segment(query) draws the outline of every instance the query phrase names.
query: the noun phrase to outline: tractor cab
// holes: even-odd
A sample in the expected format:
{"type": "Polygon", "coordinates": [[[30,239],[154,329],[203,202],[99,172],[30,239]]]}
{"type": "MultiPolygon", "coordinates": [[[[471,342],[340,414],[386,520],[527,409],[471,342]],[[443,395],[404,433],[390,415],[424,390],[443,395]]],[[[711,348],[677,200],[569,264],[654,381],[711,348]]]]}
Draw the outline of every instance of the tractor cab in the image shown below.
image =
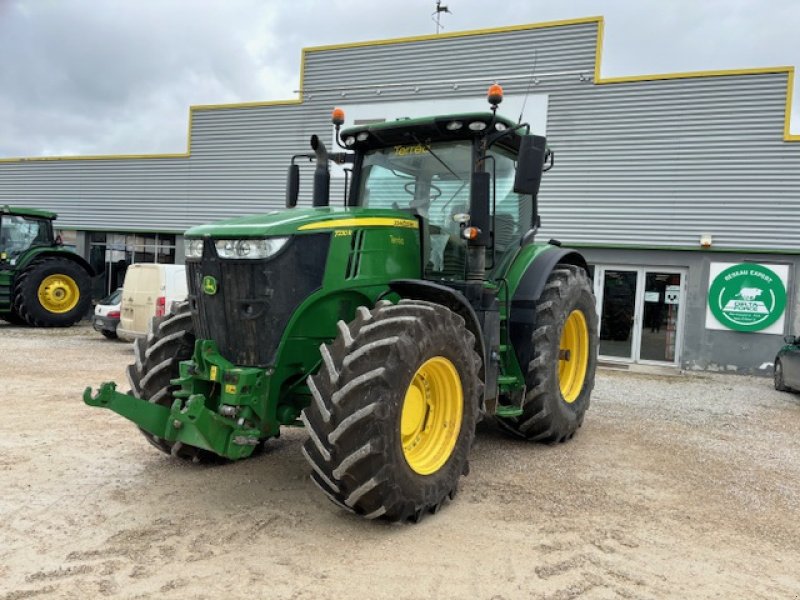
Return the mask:
{"type": "MultiPolygon", "coordinates": [[[[342,133],[343,142],[355,149],[353,182],[348,199],[349,206],[399,209],[419,216],[423,222],[423,253],[424,279],[463,282],[475,268],[470,263],[469,246],[486,246],[488,253],[482,267],[488,272],[493,271],[511,251],[519,247],[523,237],[535,224],[532,194],[514,188],[521,137],[513,123],[487,112],[387,123],[351,129],[342,133]],[[489,182],[490,190],[479,188],[489,182]],[[494,132],[492,136],[486,133],[490,127],[494,132]]],[[[542,164],[530,166],[542,172],[542,164]]]]}
{"type": "Polygon", "coordinates": [[[31,248],[38,246],[52,246],[54,241],[52,222],[56,217],[55,213],[41,210],[3,206],[0,210],[0,262],[9,262],[12,266],[18,257],[31,248]]]}
{"type": "MultiPolygon", "coordinates": [[[[296,155],[292,160],[287,188],[287,209],[296,206],[299,186],[299,171],[295,161],[299,156],[315,160],[313,206],[322,208],[330,203],[330,183],[329,162],[352,165],[345,181],[345,203],[347,207],[369,209],[391,209],[408,213],[420,221],[422,278],[464,288],[457,282],[470,282],[478,289],[483,281],[501,278],[521,246],[532,241],[539,222],[536,201],[542,174],[553,166],[553,155],[543,136],[531,135],[529,124],[512,122],[496,113],[503,96],[502,88],[495,84],[489,89],[488,98],[492,111],[436,116],[365,124],[341,130],[345,115],[339,107],[332,112],[332,122],[336,128],[335,141],[345,152],[329,153],[317,135],[312,138],[313,154],[296,155]]],[[[473,289],[472,298],[481,294],[473,289]]]]}
{"type": "Polygon", "coordinates": [[[531,242],[539,222],[536,201],[542,174],[553,166],[553,155],[543,136],[531,135],[529,124],[513,122],[496,114],[503,97],[503,88],[495,84],[489,88],[488,99],[492,111],[438,116],[364,124],[341,131],[345,113],[339,107],[332,112],[332,122],[336,128],[335,141],[345,152],[330,153],[317,136],[312,137],[311,145],[315,153],[296,155],[292,160],[287,188],[287,209],[297,205],[300,172],[294,160],[302,156],[316,161],[313,202],[314,207],[328,206],[330,191],[329,162],[352,165],[345,183],[345,206],[356,208],[401,210],[419,219],[421,231],[422,275],[424,279],[452,283],[469,281],[479,288],[482,281],[501,278],[520,246],[531,242]]]}

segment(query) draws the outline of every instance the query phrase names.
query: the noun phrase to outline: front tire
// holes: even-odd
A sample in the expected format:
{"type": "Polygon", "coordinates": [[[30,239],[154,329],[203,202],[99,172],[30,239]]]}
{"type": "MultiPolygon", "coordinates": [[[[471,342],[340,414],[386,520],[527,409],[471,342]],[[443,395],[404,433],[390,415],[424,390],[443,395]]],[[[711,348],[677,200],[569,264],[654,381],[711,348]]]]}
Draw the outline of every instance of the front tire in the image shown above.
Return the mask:
{"type": "MultiPolygon", "coordinates": [[[[136,338],[134,345],[135,362],[127,367],[127,374],[131,389],[129,393],[138,398],[163,406],[170,407],[174,401],[173,393],[180,388],[169,381],[179,376],[179,365],[181,361],[191,359],[195,341],[194,329],[188,302],[180,304],[173,314],[153,318],[150,329],[146,339],[136,338]]],[[[193,462],[221,462],[222,458],[210,451],[176,442],[171,442],[140,429],[141,432],[150,444],[165,453],[181,459],[193,462]]]]}
{"type": "Polygon", "coordinates": [[[446,499],[454,497],[460,477],[468,471],[468,453],[473,441],[482,385],[478,376],[481,360],[474,348],[475,338],[466,328],[463,319],[442,305],[414,300],[402,300],[396,305],[380,301],[373,311],[361,306],[351,324],[339,323],[340,335],[331,346],[321,345],[322,361],[319,372],[307,380],[314,399],[301,416],[310,435],[302,450],[312,468],[311,479],[335,504],[370,519],[378,517],[391,521],[419,520],[426,512],[436,512],[446,499]]]}
{"type": "Polygon", "coordinates": [[[14,287],[14,301],[13,312],[17,315],[28,325],[42,327],[65,327],[73,325],[87,314],[91,298],[91,280],[85,269],[74,261],[66,258],[48,256],[35,260],[17,276],[14,287]]]}
{"type": "Polygon", "coordinates": [[[548,443],[564,442],[572,438],[583,421],[594,385],[598,346],[597,333],[597,318],[591,282],[583,269],[569,265],[560,265],[550,274],[541,296],[535,305],[536,325],[531,342],[534,347],[533,358],[527,367],[525,379],[527,390],[523,406],[523,415],[516,417],[498,417],[498,422],[502,429],[527,440],[548,443]]]}

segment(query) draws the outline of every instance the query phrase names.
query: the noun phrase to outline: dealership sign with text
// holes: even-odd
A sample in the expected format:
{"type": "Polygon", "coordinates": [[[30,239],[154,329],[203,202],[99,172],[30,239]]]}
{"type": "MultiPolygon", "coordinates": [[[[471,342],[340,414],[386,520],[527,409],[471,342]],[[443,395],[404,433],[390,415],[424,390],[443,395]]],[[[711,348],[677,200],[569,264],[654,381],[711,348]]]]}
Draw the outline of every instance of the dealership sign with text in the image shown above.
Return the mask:
{"type": "Polygon", "coordinates": [[[776,265],[768,266],[752,263],[727,264],[723,263],[712,263],[709,281],[708,308],[706,327],[714,329],[729,329],[746,332],[782,333],[786,299],[786,281],[788,274],[788,267],[784,265],[776,265]]]}

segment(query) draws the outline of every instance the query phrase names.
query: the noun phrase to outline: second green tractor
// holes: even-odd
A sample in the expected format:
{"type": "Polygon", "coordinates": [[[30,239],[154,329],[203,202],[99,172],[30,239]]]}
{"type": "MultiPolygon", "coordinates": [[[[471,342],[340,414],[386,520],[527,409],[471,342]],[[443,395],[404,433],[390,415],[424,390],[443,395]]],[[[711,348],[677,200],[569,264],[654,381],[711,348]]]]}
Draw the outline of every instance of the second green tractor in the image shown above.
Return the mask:
{"type": "Polygon", "coordinates": [[[131,393],[123,394],[110,382],[83,396],[87,404],[109,408],[133,421],[155,448],[191,462],[246,459],[284,426],[304,426],[309,435],[301,450],[310,466],[312,480],[335,504],[365,517],[414,522],[455,496],[460,477],[468,472],[468,457],[478,421],[492,416],[503,430],[526,440],[554,443],[570,440],[584,419],[594,382],[598,330],[592,286],[584,257],[553,240],[543,245],[533,240],[539,224],[537,197],[542,174],[554,164],[546,139],[497,114],[501,90],[490,89],[491,111],[368,124],[340,130],[344,115],[334,110],[335,141],[343,151],[329,152],[320,138],[312,137],[312,153],[291,158],[285,210],[192,228],[185,233],[189,301],[175,314],[155,319],[148,339],[135,342],[135,361],[128,369],[131,393]],[[298,162],[314,161],[312,208],[296,208],[300,181],[298,162]],[[345,179],[343,206],[330,206],[330,163],[345,179]]]}

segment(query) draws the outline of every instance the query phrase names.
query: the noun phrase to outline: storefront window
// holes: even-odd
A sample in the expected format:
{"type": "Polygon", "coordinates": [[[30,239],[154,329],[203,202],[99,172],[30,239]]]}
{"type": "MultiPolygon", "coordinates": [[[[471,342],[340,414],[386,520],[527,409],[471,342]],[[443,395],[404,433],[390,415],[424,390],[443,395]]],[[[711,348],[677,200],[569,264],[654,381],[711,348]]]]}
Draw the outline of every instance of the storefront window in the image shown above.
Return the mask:
{"type": "Polygon", "coordinates": [[[90,263],[97,273],[103,274],[97,280],[97,285],[93,292],[94,296],[99,298],[112,292],[123,284],[125,274],[129,265],[137,263],[148,263],[175,264],[175,236],[167,234],[149,234],[101,233],[95,232],[90,234],[90,263]]]}

